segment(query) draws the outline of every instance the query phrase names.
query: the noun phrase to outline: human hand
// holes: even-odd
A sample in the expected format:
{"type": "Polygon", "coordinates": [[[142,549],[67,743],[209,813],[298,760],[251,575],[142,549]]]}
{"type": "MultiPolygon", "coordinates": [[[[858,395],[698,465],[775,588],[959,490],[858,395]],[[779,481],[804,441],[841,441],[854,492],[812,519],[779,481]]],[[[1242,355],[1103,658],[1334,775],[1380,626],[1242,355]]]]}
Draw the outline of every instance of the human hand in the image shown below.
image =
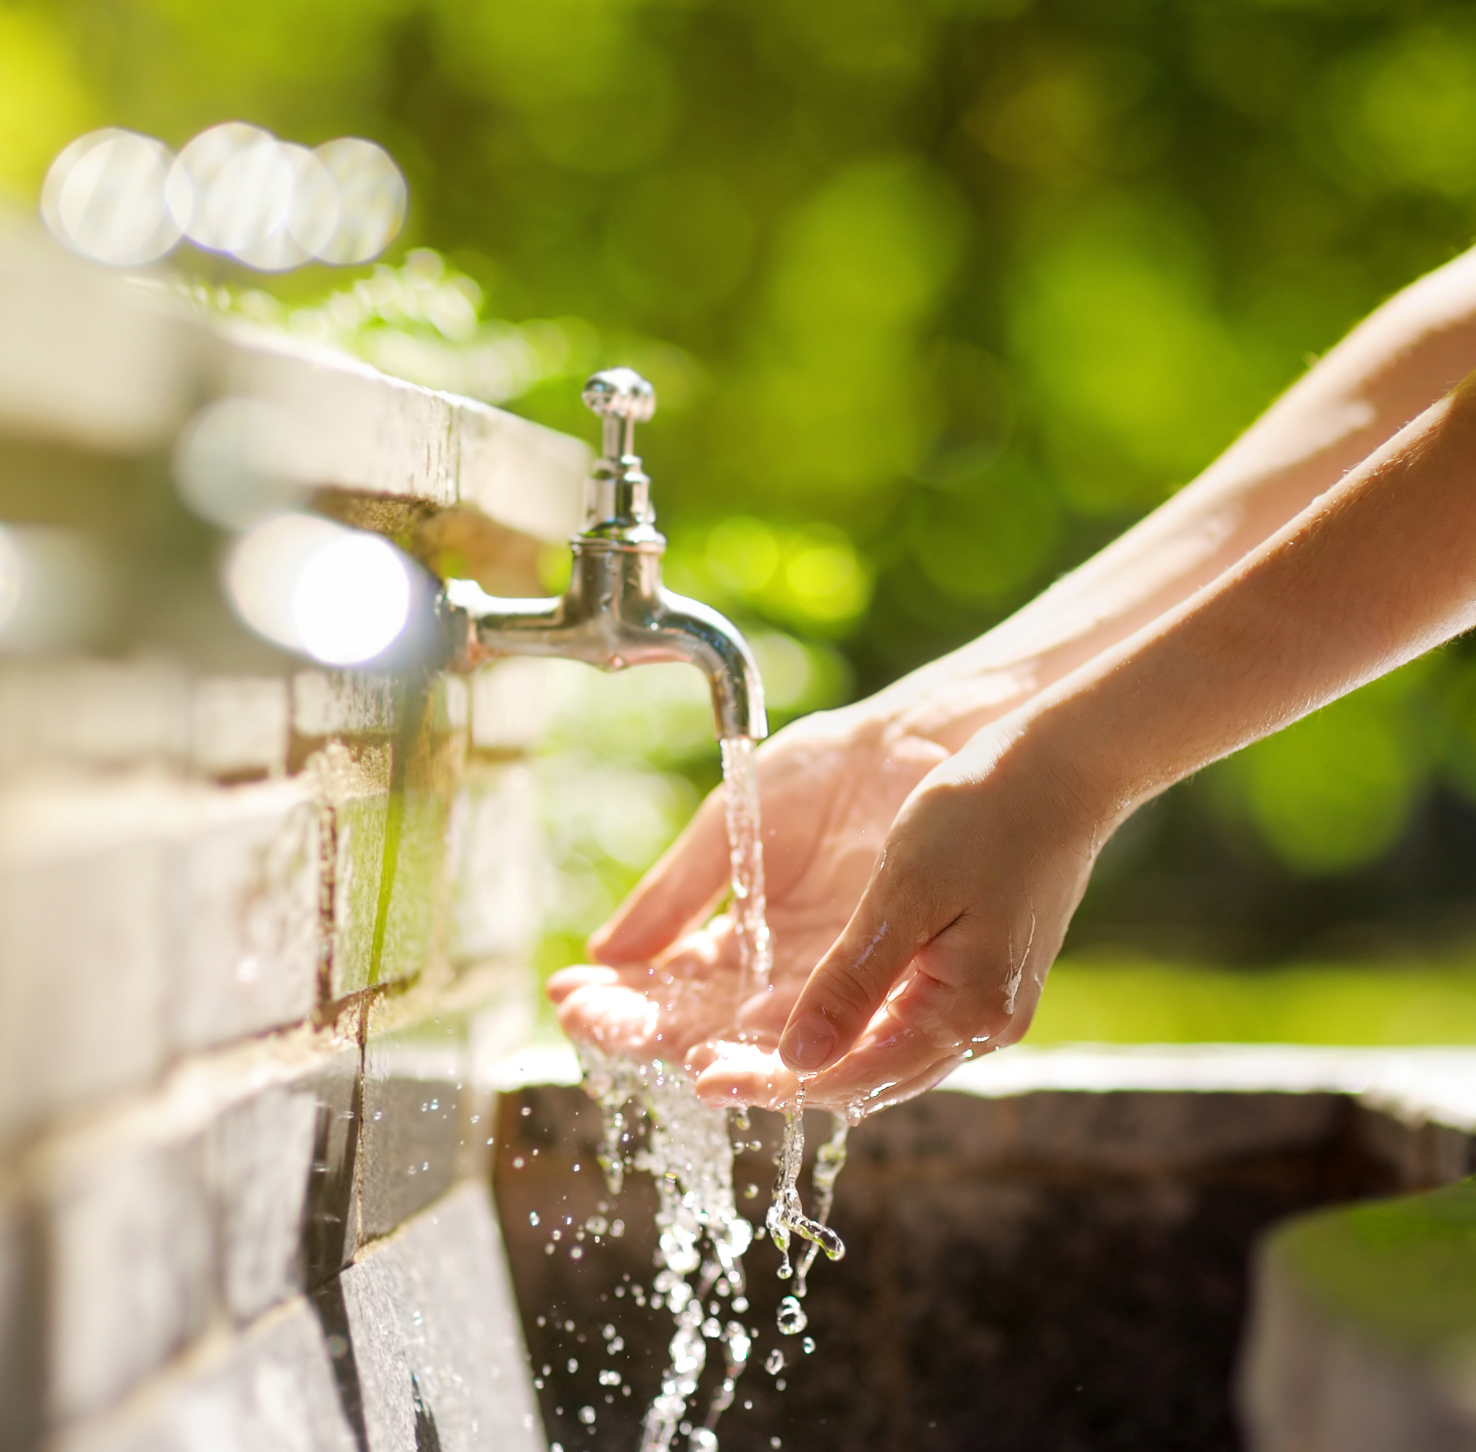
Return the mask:
{"type": "Polygon", "coordinates": [[[863,707],[812,716],[779,732],[757,753],[769,922],[774,958],[769,990],[740,1005],[738,942],[727,917],[696,929],[728,886],[730,865],[722,792],[713,792],[677,843],[650,872],[617,916],[591,940],[591,953],[605,965],[570,968],[552,977],[548,988],[566,1032],[616,1053],[667,1058],[699,1072],[730,1052],[735,1039],[766,1045],[775,1083],[753,1101],[765,1104],[792,1095],[794,1081],[771,1051],[812,969],[844,928],[874,870],[880,847],[902,802],[935,765],[946,758],[946,749],[863,707]]]}
{"type": "MultiPolygon", "coordinates": [[[[889,834],[883,855],[850,921],[802,989],[780,1044],[784,1067],[807,1076],[806,1101],[856,1114],[910,1097],[940,1081],[962,1059],[1015,1042],[1024,1034],[1102,842],[1116,823],[1116,807],[1098,802],[1062,764],[1070,758],[1032,740],[1030,729],[1004,723],[1006,730],[988,730],[931,772],[909,797],[889,834]]],[[[772,1100],[773,1067],[735,1055],[709,1063],[702,1079],[710,1098],[724,1089],[737,1102],[772,1100]]]]}

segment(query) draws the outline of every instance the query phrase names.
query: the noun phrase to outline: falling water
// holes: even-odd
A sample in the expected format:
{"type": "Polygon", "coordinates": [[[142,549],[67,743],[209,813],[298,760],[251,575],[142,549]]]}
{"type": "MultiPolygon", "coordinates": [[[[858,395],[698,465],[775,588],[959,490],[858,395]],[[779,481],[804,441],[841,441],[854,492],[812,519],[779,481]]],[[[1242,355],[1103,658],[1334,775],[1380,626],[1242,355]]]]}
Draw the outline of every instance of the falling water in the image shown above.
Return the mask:
{"type": "MultiPolygon", "coordinates": [[[[754,1229],[737,1211],[733,1190],[733,1151],[726,1110],[702,1104],[686,1074],[659,1061],[644,1063],[608,1056],[589,1045],[579,1046],[587,1090],[603,1107],[604,1133],[600,1161],[612,1193],[618,1193],[628,1168],[650,1171],[659,1194],[656,1292],[677,1323],[661,1385],[643,1423],[641,1452],[668,1452],[679,1429],[689,1428],[687,1452],[717,1452],[716,1421],[731,1403],[752,1349],[751,1334],[738,1319],[748,1310],[742,1259],[754,1229]],[[722,1345],[725,1373],[704,1417],[688,1414],[707,1360],[709,1340],[722,1345]],[[630,1105],[650,1123],[646,1147],[634,1151],[630,1105]],[[727,1299],[731,1317],[716,1315],[718,1300],[727,1299]]],[[[837,1115],[833,1135],[819,1150],[814,1175],[816,1216],[805,1216],[798,1189],[803,1150],[803,1087],[786,1119],[773,1202],[765,1226],[781,1253],[780,1278],[795,1281],[794,1294],[783,1297],[777,1323],[784,1335],[804,1331],[806,1276],[819,1249],[834,1261],[845,1253],[840,1237],[827,1225],[836,1178],[844,1162],[847,1122],[837,1115]],[[789,1248],[794,1235],[807,1242],[795,1275],[789,1248]]],[[[772,951],[766,915],[758,790],[751,739],[737,738],[721,743],[732,871],[732,914],[740,947],[740,1003],[771,988],[772,951]]]]}
{"type": "Polygon", "coordinates": [[[753,743],[749,737],[725,738],[721,743],[731,867],[732,915],[740,947],[739,1004],[771,989],[772,947],[766,917],[766,899],[760,823],[760,804],[753,743]]]}

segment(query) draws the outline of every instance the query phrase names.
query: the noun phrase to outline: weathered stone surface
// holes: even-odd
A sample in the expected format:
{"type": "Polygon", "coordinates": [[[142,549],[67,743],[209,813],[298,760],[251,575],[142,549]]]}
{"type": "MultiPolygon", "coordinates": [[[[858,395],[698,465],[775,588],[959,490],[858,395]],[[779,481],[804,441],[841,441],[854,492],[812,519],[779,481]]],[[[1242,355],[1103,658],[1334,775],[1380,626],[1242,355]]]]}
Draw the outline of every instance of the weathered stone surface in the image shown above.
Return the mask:
{"type": "Polygon", "coordinates": [[[211,1217],[197,1138],[178,1142],[100,1145],[69,1175],[48,1207],[50,1415],[56,1422],[102,1410],[194,1339],[204,1328],[214,1300],[211,1217]]]}
{"type": "Polygon", "coordinates": [[[361,1237],[365,1242],[386,1234],[449,1189],[457,1176],[464,1133],[462,1121],[463,1103],[471,1098],[467,1088],[469,1061],[465,1019],[450,1012],[387,1035],[371,1030],[366,1048],[363,1093],[364,1110],[361,1177],[361,1237]]]}
{"type": "Polygon", "coordinates": [[[316,1002],[322,956],[320,810],[306,783],[291,781],[201,795],[188,826],[171,850],[168,871],[169,902],[175,947],[168,1005],[171,1042],[180,1049],[198,1049],[304,1019],[316,1002]]]}
{"type": "Polygon", "coordinates": [[[291,704],[288,680],[284,677],[207,677],[195,680],[191,696],[190,762],[194,770],[204,776],[233,778],[262,774],[276,776],[286,771],[291,727],[291,704]]]}
{"type": "Polygon", "coordinates": [[[214,1221],[220,1293],[226,1312],[237,1321],[246,1321],[302,1286],[302,1240],[315,1159],[315,1140],[320,1114],[335,1112],[333,1107],[318,1096],[316,1076],[306,1081],[272,1086],[228,1108],[209,1129],[205,1137],[203,1170],[214,1221]]]}
{"type": "Polygon", "coordinates": [[[43,764],[86,768],[173,767],[185,761],[189,745],[190,685],[184,670],[158,661],[122,661],[75,659],[11,660],[0,663],[0,772],[33,774],[43,764]]]}
{"type": "Polygon", "coordinates": [[[315,740],[338,734],[388,733],[394,729],[398,716],[394,681],[389,676],[313,670],[300,673],[292,679],[292,728],[297,737],[315,740]]]}
{"type": "Polygon", "coordinates": [[[182,802],[176,787],[148,781],[117,786],[91,785],[8,793],[0,802],[0,1141],[48,1114],[151,1079],[162,1068],[167,1050],[165,1005],[169,968],[165,891],[168,834],[179,819],[182,802]]]}
{"type": "Polygon", "coordinates": [[[54,1443],[55,1452],[360,1452],[343,1410],[331,1360],[320,1325],[306,1302],[298,1299],[269,1314],[241,1338],[218,1347],[165,1376],[126,1407],[71,1429],[54,1443]]]}
{"type": "Polygon", "coordinates": [[[1476,1182],[1467,1181],[1422,1195],[1317,1213],[1276,1229],[1258,1256],[1254,1307],[1241,1379],[1241,1404],[1254,1452],[1463,1452],[1476,1446],[1476,1182]]]}
{"type": "Polygon", "coordinates": [[[485,1187],[467,1182],[426,1210],[342,1274],[341,1284],[370,1452],[420,1452],[435,1446],[446,1452],[543,1452],[544,1443],[500,1238],[485,1187]]]}
{"type": "Polygon", "coordinates": [[[489,958],[525,959],[535,942],[548,889],[548,869],[540,821],[537,783],[527,765],[515,763],[494,767],[478,767],[453,804],[449,822],[447,871],[450,897],[446,952],[453,963],[467,963],[489,958]]]}

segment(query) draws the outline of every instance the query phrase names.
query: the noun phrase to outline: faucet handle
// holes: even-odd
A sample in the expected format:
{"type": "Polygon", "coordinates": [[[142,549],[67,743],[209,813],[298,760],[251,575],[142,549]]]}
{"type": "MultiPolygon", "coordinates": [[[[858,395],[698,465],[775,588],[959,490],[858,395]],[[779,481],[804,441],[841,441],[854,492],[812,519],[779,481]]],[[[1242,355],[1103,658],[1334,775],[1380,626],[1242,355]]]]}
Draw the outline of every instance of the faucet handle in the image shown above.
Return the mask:
{"type": "Polygon", "coordinates": [[[656,410],[656,395],[652,384],[630,368],[620,367],[596,372],[584,386],[581,397],[588,408],[603,419],[603,452],[605,457],[613,461],[634,455],[634,429],[636,423],[649,421],[656,410]]]}

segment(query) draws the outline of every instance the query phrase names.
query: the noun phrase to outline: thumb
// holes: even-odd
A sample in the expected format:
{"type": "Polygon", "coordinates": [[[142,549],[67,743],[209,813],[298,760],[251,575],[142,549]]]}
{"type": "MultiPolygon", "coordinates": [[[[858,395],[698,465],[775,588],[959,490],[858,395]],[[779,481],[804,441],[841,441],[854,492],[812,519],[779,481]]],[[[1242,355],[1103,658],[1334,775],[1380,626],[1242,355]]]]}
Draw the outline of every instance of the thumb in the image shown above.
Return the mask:
{"type": "Polygon", "coordinates": [[[785,1065],[802,1074],[818,1073],[843,1056],[857,1040],[918,951],[956,918],[963,904],[950,908],[937,889],[940,875],[923,871],[921,861],[890,842],[874,875],[844,931],[812,973],[791,1014],[778,1049],[785,1065]]]}
{"type": "Polygon", "coordinates": [[[588,951],[597,963],[616,964],[647,961],[658,956],[700,920],[706,917],[729,884],[731,866],[722,789],[709,795],[685,830],[643,878],[617,912],[589,938],[588,951]]]}

